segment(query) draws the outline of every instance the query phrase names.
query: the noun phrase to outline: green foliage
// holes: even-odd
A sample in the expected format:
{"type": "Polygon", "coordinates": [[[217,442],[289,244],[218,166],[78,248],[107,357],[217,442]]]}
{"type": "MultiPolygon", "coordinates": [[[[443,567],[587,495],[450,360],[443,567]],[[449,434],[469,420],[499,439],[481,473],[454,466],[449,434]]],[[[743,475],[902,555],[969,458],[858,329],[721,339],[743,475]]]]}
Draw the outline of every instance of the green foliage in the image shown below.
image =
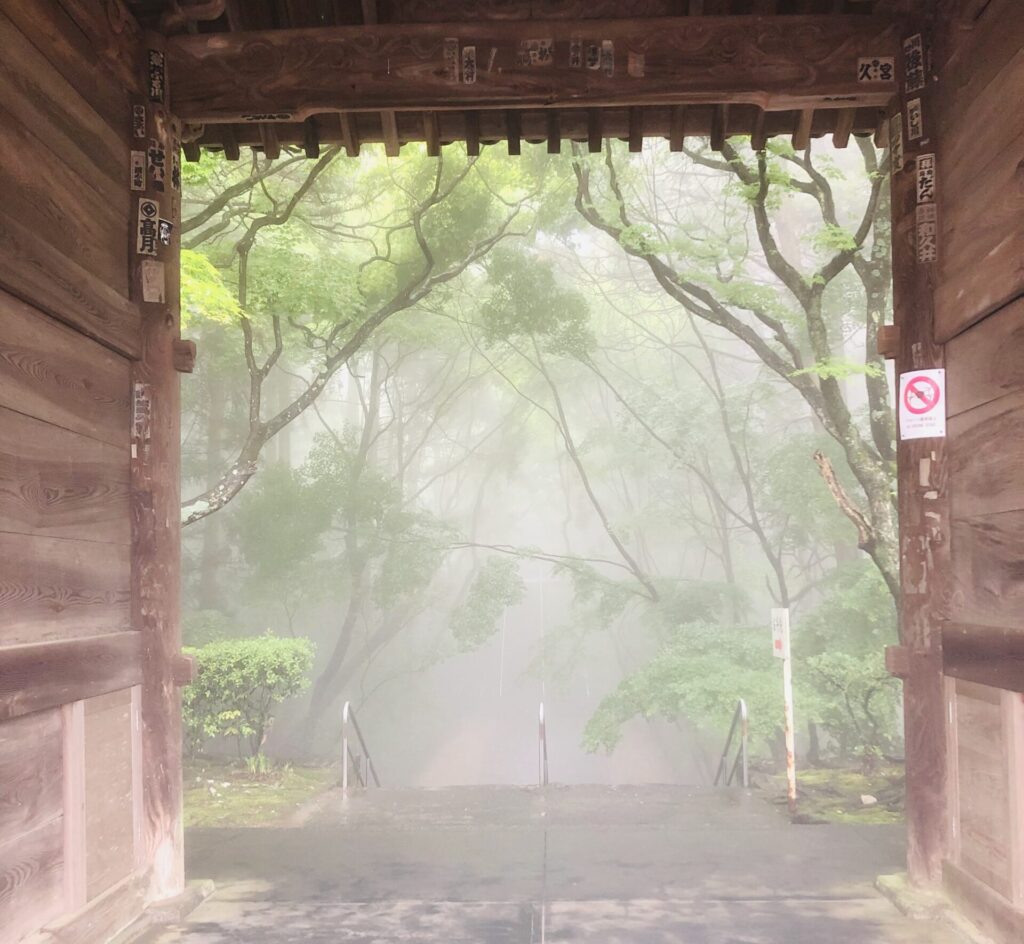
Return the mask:
{"type": "Polygon", "coordinates": [[[885,375],[883,369],[876,364],[867,364],[840,357],[833,357],[818,362],[811,366],[792,372],[792,376],[813,375],[823,379],[832,379],[843,380],[853,376],[859,376],[880,377],[885,375]]]}
{"type": "Polygon", "coordinates": [[[752,735],[761,741],[767,739],[781,721],[781,704],[778,691],[777,663],[771,657],[767,631],[761,626],[720,626],[703,622],[694,622],[678,628],[648,663],[622,681],[616,691],[605,697],[585,728],[583,744],[588,751],[612,751],[621,737],[621,726],[632,717],[689,718],[723,734],[727,730],[739,696],[747,700],[752,735]]]}
{"type": "Polygon", "coordinates": [[[185,613],[182,620],[182,633],[184,644],[190,647],[199,647],[228,638],[231,634],[232,623],[229,617],[218,610],[197,610],[185,613]]]}
{"type": "Polygon", "coordinates": [[[461,651],[469,651],[481,645],[497,631],[499,622],[507,609],[521,602],[525,594],[525,585],[521,576],[518,560],[514,558],[493,556],[487,558],[479,568],[461,605],[450,613],[451,631],[461,651]]]}
{"type": "Polygon", "coordinates": [[[186,745],[190,756],[194,756],[208,739],[216,737],[236,738],[240,754],[256,755],[261,752],[276,708],[284,699],[296,695],[308,686],[307,674],[312,667],[314,651],[313,643],[305,638],[287,639],[269,635],[214,642],[184,651],[196,658],[197,676],[194,682],[183,690],[182,698],[186,745]]]}
{"type": "Polygon", "coordinates": [[[487,264],[488,296],[480,311],[484,341],[489,345],[504,341],[533,338],[542,340],[544,347],[554,352],[581,357],[593,347],[594,340],[588,327],[589,308],[583,295],[561,284],[552,266],[538,256],[502,247],[492,252],[487,264]]]}
{"type": "Polygon", "coordinates": [[[818,231],[814,233],[810,240],[811,245],[817,252],[831,254],[843,251],[851,251],[857,249],[857,244],[854,234],[845,228],[835,224],[825,224],[818,231]]]}
{"type": "Polygon", "coordinates": [[[220,272],[205,255],[184,248],[181,252],[181,305],[182,327],[186,328],[198,323],[235,324],[242,313],[234,291],[226,285],[220,272]]]}

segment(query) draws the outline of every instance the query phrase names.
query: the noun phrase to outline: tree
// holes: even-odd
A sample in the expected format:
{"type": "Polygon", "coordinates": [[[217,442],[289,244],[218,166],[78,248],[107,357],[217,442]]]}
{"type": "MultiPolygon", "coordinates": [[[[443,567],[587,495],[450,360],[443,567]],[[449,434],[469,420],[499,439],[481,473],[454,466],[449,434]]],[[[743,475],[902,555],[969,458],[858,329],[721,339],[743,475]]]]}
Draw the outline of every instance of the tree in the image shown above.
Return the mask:
{"type": "Polygon", "coordinates": [[[798,393],[827,434],[841,447],[844,460],[864,496],[865,508],[858,506],[831,471],[825,454],[818,460],[839,506],[858,528],[858,545],[871,557],[895,599],[898,595],[898,555],[893,478],[893,432],[883,365],[872,344],[884,316],[889,279],[886,181],[887,155],[880,165],[870,141],[857,139],[871,187],[852,231],[842,225],[829,169],[815,165],[810,148],[800,156],[786,143],[773,142],[768,150],[750,154],[732,139],[724,144],[721,160],[705,150],[686,151],[693,164],[730,177],[730,183],[749,206],[758,253],[746,249],[747,227],[741,233],[719,232],[694,218],[662,217],[622,175],[611,145],[604,154],[604,190],[598,193],[595,175],[600,165],[577,154],[572,165],[577,182],[576,207],[580,217],[615,241],[625,253],[645,264],[662,290],[688,314],[729,332],[798,393]],[[788,258],[773,230],[772,211],[785,194],[809,197],[819,210],[821,225],[815,237],[813,266],[804,272],[788,258]],[[836,335],[842,336],[842,323],[830,316],[830,293],[849,269],[863,282],[865,350],[861,363],[846,358],[836,335]],[[844,394],[842,382],[861,377],[869,405],[867,429],[858,423],[844,394]],[[782,288],[781,293],[758,276],[764,266],[782,288]]]}
{"type": "Polygon", "coordinates": [[[187,180],[193,214],[182,223],[191,251],[201,247],[218,271],[196,265],[183,282],[184,308],[218,321],[230,320],[238,327],[248,378],[248,423],[228,465],[203,491],[183,503],[183,522],[190,525],[230,503],[253,475],[264,446],[314,403],[332,379],[388,319],[415,306],[485,256],[500,241],[523,233],[541,185],[522,174],[502,174],[492,159],[406,159],[398,168],[376,160],[345,165],[333,147],[303,173],[290,155],[278,171],[260,167],[255,158],[247,176],[228,182],[222,170],[199,169],[187,180]],[[288,350],[306,367],[300,391],[266,415],[265,406],[267,380],[288,350]],[[234,311],[224,304],[211,313],[209,299],[222,300],[228,283],[237,295],[234,311]]]}

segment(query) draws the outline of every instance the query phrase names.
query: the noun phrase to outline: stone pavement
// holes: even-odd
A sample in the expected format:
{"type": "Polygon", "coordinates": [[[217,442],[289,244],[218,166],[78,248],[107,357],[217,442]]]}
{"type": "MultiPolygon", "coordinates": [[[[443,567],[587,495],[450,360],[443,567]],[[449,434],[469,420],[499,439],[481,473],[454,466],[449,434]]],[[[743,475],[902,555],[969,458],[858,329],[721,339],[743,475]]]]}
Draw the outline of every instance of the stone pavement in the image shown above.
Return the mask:
{"type": "Polygon", "coordinates": [[[189,876],[214,879],[219,890],[181,925],[149,933],[144,944],[530,944],[537,942],[593,942],[603,944],[961,944],[949,928],[904,919],[873,887],[874,876],[903,867],[902,828],[842,825],[794,826],[763,800],[740,791],[712,791],[663,786],[623,787],[552,787],[546,790],[500,787],[373,791],[346,799],[332,790],[302,822],[284,829],[196,829],[187,836],[189,876]]]}

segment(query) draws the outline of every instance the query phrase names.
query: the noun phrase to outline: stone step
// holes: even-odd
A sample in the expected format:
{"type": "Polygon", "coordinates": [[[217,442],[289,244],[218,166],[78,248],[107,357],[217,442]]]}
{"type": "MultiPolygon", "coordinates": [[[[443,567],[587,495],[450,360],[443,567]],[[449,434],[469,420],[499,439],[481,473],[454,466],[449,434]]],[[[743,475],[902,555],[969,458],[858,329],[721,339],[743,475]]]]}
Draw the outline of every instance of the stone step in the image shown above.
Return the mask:
{"type": "Polygon", "coordinates": [[[937,926],[921,926],[905,920],[882,898],[838,900],[749,900],[743,901],[647,899],[532,902],[483,901],[471,902],[402,900],[359,902],[284,902],[211,900],[202,905],[187,922],[145,939],[147,944],[346,944],[557,944],[561,942],[590,942],[600,944],[862,944],[960,944],[950,930],[937,926]]]}

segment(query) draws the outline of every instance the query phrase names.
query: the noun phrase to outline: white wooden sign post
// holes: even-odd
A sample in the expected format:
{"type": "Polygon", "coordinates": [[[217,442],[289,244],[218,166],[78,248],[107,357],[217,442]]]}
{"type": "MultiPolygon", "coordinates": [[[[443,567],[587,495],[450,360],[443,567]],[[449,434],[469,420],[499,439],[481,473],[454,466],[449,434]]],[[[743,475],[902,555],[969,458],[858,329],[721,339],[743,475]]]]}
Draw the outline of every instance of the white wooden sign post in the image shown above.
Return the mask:
{"type": "Polygon", "coordinates": [[[773,655],[783,661],[784,730],[786,753],[787,796],[790,813],[795,813],[797,806],[796,772],[795,765],[795,738],[789,612],[789,608],[772,608],[771,613],[771,621],[773,644],[773,655]]]}

